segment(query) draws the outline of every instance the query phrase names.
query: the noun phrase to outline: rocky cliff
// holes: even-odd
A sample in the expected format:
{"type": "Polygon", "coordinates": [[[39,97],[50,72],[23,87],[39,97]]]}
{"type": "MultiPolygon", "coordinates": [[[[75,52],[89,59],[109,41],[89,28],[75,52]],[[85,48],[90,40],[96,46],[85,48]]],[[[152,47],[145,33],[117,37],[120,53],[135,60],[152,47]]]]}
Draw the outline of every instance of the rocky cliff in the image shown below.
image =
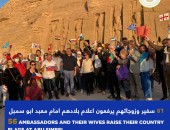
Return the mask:
{"type": "MultiPolygon", "coordinates": [[[[47,50],[49,44],[52,44],[54,50],[63,45],[67,48],[71,44],[67,44],[69,39],[74,39],[78,37],[82,32],[85,39],[90,40],[91,44],[96,40],[101,41],[104,43],[109,42],[111,37],[116,36],[118,40],[124,37],[132,38],[133,32],[128,30],[127,31],[127,27],[131,24],[136,23],[138,27],[140,25],[145,25],[152,30],[151,31],[150,38],[156,41],[158,36],[162,38],[167,37],[168,27],[169,21],[159,21],[159,14],[170,13],[170,9],[168,7],[170,0],[162,0],[160,4],[156,8],[149,9],[142,7],[138,1],[139,0],[10,0],[0,11],[0,47],[8,41],[13,45],[12,53],[21,52],[25,55],[29,53],[30,49],[32,43],[37,43],[41,45],[42,49],[47,50]],[[55,36],[59,37],[57,41],[55,36]]],[[[0,48],[0,52],[7,50],[0,48]]],[[[74,43],[72,43],[72,46],[75,46],[74,43]]]]}

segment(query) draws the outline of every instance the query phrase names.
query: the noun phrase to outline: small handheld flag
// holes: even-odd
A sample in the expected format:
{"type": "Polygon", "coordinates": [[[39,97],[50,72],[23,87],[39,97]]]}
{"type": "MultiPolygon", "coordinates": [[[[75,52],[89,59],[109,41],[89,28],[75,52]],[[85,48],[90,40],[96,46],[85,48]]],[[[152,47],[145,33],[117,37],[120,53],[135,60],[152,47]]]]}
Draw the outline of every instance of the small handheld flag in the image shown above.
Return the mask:
{"type": "Polygon", "coordinates": [[[70,43],[78,41],[75,39],[69,39],[69,41],[70,43]]]}
{"type": "Polygon", "coordinates": [[[82,33],[80,35],[80,41],[84,41],[84,37],[82,33]]]}
{"type": "Polygon", "coordinates": [[[49,44],[48,49],[48,51],[51,51],[52,49],[52,44],[49,44]]]}
{"type": "Polygon", "coordinates": [[[38,73],[33,73],[31,77],[32,78],[38,79],[42,78],[42,75],[38,73]]]}
{"type": "Polygon", "coordinates": [[[43,60],[42,59],[41,57],[40,57],[34,57],[34,61],[38,62],[43,60]]]}
{"type": "Polygon", "coordinates": [[[112,41],[116,41],[116,37],[112,37],[111,40],[112,41]]]}
{"type": "Polygon", "coordinates": [[[111,55],[107,58],[107,63],[110,63],[111,64],[114,59],[114,58],[113,54],[109,54],[111,55]]]}
{"type": "Polygon", "coordinates": [[[7,48],[11,45],[9,44],[11,43],[7,42],[1,47],[3,48],[7,48]]]}
{"type": "Polygon", "coordinates": [[[136,25],[135,24],[131,24],[128,28],[128,30],[132,30],[132,31],[136,30],[136,25]]]}
{"type": "Polygon", "coordinates": [[[55,36],[55,40],[61,40],[61,36],[55,36]]]}
{"type": "Polygon", "coordinates": [[[32,44],[32,48],[39,48],[39,44],[33,43],[32,44]]]}
{"type": "Polygon", "coordinates": [[[55,71],[56,70],[56,66],[48,66],[47,68],[46,66],[46,71],[55,71]]]}
{"type": "Polygon", "coordinates": [[[170,20],[169,19],[169,13],[164,13],[166,14],[159,15],[160,21],[170,20]]]}

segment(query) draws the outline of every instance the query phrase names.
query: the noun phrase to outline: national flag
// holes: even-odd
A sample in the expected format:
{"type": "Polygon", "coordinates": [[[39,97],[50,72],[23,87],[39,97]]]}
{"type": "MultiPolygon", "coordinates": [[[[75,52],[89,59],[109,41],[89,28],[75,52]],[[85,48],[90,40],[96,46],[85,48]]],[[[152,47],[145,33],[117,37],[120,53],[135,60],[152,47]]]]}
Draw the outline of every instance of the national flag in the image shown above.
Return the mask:
{"type": "Polygon", "coordinates": [[[150,33],[150,29],[145,26],[140,26],[136,28],[137,31],[137,35],[141,37],[145,37],[145,36],[149,37],[150,33]]]}
{"type": "Polygon", "coordinates": [[[109,54],[111,55],[107,58],[107,63],[110,63],[111,64],[114,59],[114,58],[113,54],[109,54]]]}
{"type": "Polygon", "coordinates": [[[46,71],[55,71],[56,70],[56,66],[48,66],[47,68],[46,66],[46,71]]]}
{"type": "Polygon", "coordinates": [[[10,45],[10,50],[12,47],[12,45],[10,45]]]}
{"type": "Polygon", "coordinates": [[[112,37],[111,40],[112,41],[116,41],[116,37],[112,37]]]}
{"type": "Polygon", "coordinates": [[[77,42],[77,39],[69,39],[69,41],[70,43],[75,42],[77,42]]]}
{"type": "Polygon", "coordinates": [[[52,49],[52,44],[49,44],[48,49],[48,51],[51,51],[52,49]]]}
{"type": "Polygon", "coordinates": [[[42,75],[38,73],[33,73],[31,77],[32,78],[38,79],[42,78],[42,75]]]}
{"type": "Polygon", "coordinates": [[[84,41],[84,37],[82,33],[81,32],[79,39],[81,40],[79,41],[84,41]]]}
{"type": "Polygon", "coordinates": [[[11,45],[9,44],[11,43],[7,42],[1,47],[3,48],[7,48],[11,45]]]}
{"type": "Polygon", "coordinates": [[[33,43],[32,44],[32,48],[39,48],[39,44],[33,43]]]}
{"type": "Polygon", "coordinates": [[[42,59],[41,57],[40,57],[34,57],[34,61],[38,62],[43,60],[42,59]]]}
{"type": "Polygon", "coordinates": [[[132,31],[136,30],[136,25],[135,24],[131,24],[128,28],[128,30],[134,30],[132,31]]]}
{"type": "Polygon", "coordinates": [[[61,40],[61,36],[55,36],[55,40],[61,40]]]}
{"type": "Polygon", "coordinates": [[[169,13],[164,13],[166,14],[159,15],[160,21],[170,20],[169,19],[169,13]]]}

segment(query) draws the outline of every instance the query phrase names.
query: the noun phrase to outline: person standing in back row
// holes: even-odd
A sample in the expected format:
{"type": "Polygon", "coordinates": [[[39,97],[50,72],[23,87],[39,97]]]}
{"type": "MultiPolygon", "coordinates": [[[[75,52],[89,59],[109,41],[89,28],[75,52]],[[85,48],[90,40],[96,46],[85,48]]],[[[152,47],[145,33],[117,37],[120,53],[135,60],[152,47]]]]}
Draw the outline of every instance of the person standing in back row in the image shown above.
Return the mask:
{"type": "Polygon", "coordinates": [[[74,76],[76,76],[76,64],[77,66],[76,60],[74,56],[72,56],[72,53],[70,48],[68,48],[66,52],[66,54],[61,54],[61,52],[59,52],[60,57],[63,59],[63,70],[64,78],[66,93],[66,97],[67,97],[71,94],[73,96],[75,95],[74,84],[74,76]],[[69,83],[70,81],[70,85],[69,87],[69,83]]]}

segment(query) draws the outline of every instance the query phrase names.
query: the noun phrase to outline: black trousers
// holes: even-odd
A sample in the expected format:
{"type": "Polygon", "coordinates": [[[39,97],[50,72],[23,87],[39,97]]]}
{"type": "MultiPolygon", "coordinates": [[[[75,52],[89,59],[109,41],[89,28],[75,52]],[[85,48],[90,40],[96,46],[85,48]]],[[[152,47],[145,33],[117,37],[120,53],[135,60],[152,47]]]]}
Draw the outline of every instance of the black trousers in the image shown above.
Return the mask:
{"type": "Polygon", "coordinates": [[[87,94],[91,92],[93,92],[93,72],[89,73],[86,73],[82,74],[83,82],[83,86],[86,90],[87,94]]]}
{"type": "Polygon", "coordinates": [[[116,72],[108,71],[107,74],[108,87],[109,87],[111,95],[113,96],[111,97],[115,97],[114,92],[115,94],[115,88],[116,90],[117,97],[120,97],[120,91],[118,79],[116,75],[116,72]]]}
{"type": "Polygon", "coordinates": [[[62,77],[60,72],[59,71],[55,71],[55,81],[58,91],[59,89],[59,83],[60,85],[60,89],[62,96],[64,93],[64,77],[62,77]]]}
{"type": "Polygon", "coordinates": [[[49,99],[50,98],[54,97],[52,96],[52,92],[50,91],[54,90],[55,97],[58,98],[58,90],[55,84],[55,78],[51,79],[44,79],[44,82],[46,86],[47,91],[49,95],[49,99]]]}
{"type": "Polygon", "coordinates": [[[162,85],[162,87],[163,97],[167,97],[167,87],[165,81],[164,72],[163,74],[163,69],[161,68],[162,69],[157,69],[159,74],[162,85]]]}
{"type": "Polygon", "coordinates": [[[99,88],[101,91],[105,91],[105,85],[103,84],[103,80],[101,68],[95,68],[94,72],[95,76],[96,84],[99,88]]]}

